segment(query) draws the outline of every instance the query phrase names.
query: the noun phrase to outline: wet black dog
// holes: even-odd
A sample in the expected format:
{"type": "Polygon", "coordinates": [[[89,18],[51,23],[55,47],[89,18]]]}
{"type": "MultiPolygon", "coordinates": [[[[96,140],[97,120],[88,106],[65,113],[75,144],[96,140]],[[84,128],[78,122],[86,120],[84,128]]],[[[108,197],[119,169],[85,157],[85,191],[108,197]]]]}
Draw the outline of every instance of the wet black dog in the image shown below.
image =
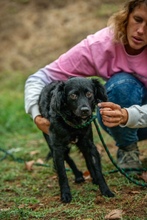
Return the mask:
{"type": "Polygon", "coordinates": [[[54,82],[44,87],[40,96],[39,105],[40,111],[43,117],[47,118],[50,122],[50,128],[49,135],[44,134],[47,142],[51,150],[53,157],[54,163],[58,176],[61,194],[61,200],[66,203],[70,202],[72,198],[64,164],[64,160],[68,163],[72,170],[75,176],[75,182],[79,183],[84,181],[84,179],[81,171],[78,170],[74,162],[69,155],[69,149],[68,145],[72,142],[74,142],[80,150],[85,158],[86,164],[92,178],[94,184],[98,184],[102,195],[109,197],[113,197],[114,195],[109,189],[104,178],[102,173],[100,160],[100,156],[93,142],[93,139],[91,123],[92,112],[95,110],[95,107],[100,100],[104,101],[108,100],[104,88],[97,79],[88,79],[81,77],[74,77],[64,82],[54,82]]]}

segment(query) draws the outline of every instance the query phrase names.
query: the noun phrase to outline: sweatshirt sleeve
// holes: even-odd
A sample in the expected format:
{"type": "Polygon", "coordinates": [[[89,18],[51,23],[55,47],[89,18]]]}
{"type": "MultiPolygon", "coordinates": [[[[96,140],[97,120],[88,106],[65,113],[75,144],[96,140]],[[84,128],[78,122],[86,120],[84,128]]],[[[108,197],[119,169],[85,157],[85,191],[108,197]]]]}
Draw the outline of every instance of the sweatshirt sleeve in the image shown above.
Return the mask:
{"type": "Polygon", "coordinates": [[[24,99],[25,105],[25,109],[26,113],[30,114],[33,119],[34,120],[37,115],[41,115],[39,111],[38,102],[40,93],[44,86],[52,81],[52,80],[49,79],[46,74],[43,70],[44,69],[40,69],[39,71],[32,75],[30,75],[25,84],[25,89],[24,94],[25,98],[24,99]]]}
{"type": "Polygon", "coordinates": [[[123,126],[126,126],[132,128],[140,128],[147,127],[147,104],[142,106],[136,105],[134,105],[128,108],[125,109],[128,111],[128,122],[123,126]]]}

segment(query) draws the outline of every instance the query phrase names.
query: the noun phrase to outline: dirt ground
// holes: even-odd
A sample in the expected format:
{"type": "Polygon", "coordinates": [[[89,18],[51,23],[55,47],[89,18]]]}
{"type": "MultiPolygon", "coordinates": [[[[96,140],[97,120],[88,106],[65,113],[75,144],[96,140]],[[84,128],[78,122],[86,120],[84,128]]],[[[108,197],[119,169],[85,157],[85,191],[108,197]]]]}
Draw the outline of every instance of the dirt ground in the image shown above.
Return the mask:
{"type": "MultiPolygon", "coordinates": [[[[0,15],[1,19],[0,26],[0,70],[0,75],[6,72],[15,73],[15,71],[20,71],[27,74],[40,68],[57,58],[61,54],[66,51],[89,34],[93,33],[107,25],[107,20],[114,10],[120,6],[122,0],[90,0],[92,1],[84,0],[51,0],[53,1],[45,0],[0,0],[0,15]],[[112,8],[112,3],[114,7],[112,8]]],[[[136,201],[133,200],[133,195],[138,193],[138,187],[134,186],[130,191],[128,188],[122,189],[123,201],[124,205],[128,208],[130,203],[134,206],[133,211],[141,217],[140,219],[144,219],[145,213],[144,209],[141,208],[147,206],[147,197],[145,196],[143,201],[140,202],[140,205],[136,206],[136,201]]],[[[110,206],[111,211],[112,201],[102,201],[102,197],[97,197],[96,204],[103,204],[103,206],[110,206]]],[[[114,205],[120,201],[117,198],[113,200],[114,205]]],[[[129,208],[124,211],[129,215],[129,208]]],[[[47,199],[47,205],[49,202],[47,199]]]]}
{"type": "MultiPolygon", "coordinates": [[[[112,14],[112,9],[111,5],[117,0],[91,0],[90,2],[87,0],[62,0],[64,1],[56,0],[51,1],[47,0],[0,0],[0,15],[1,19],[0,26],[0,67],[0,71],[22,71],[24,72],[32,70],[36,70],[57,58],[61,54],[74,45],[89,34],[93,33],[106,25],[108,17],[112,14]]],[[[117,9],[122,1],[120,0],[119,2],[113,10],[117,9]]]]}

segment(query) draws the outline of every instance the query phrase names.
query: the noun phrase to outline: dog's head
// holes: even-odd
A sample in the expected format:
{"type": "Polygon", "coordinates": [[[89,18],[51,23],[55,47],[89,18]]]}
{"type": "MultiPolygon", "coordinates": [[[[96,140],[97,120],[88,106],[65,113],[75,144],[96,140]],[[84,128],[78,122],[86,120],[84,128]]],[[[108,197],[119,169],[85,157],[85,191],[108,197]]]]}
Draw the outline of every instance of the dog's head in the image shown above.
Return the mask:
{"type": "Polygon", "coordinates": [[[73,115],[85,119],[92,115],[92,113],[94,110],[97,103],[101,101],[106,101],[107,99],[104,86],[96,79],[89,79],[82,77],[73,77],[66,81],[67,82],[62,82],[58,84],[58,85],[54,91],[53,98],[51,105],[53,110],[57,112],[63,113],[69,115],[73,115]]]}

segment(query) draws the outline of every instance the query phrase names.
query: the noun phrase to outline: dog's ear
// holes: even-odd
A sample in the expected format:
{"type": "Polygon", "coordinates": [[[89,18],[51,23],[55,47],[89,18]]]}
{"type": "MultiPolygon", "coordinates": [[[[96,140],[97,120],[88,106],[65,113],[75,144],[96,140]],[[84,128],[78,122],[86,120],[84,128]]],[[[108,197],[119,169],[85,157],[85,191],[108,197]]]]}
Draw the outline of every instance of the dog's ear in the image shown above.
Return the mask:
{"type": "Polygon", "coordinates": [[[92,81],[93,86],[94,90],[94,94],[95,100],[97,103],[101,101],[107,101],[107,96],[105,88],[97,79],[91,79],[92,81]]]}
{"type": "Polygon", "coordinates": [[[64,89],[65,83],[63,82],[59,82],[55,89],[53,93],[51,104],[52,109],[56,112],[60,112],[62,106],[63,108],[65,101],[65,99],[64,89]]]}

